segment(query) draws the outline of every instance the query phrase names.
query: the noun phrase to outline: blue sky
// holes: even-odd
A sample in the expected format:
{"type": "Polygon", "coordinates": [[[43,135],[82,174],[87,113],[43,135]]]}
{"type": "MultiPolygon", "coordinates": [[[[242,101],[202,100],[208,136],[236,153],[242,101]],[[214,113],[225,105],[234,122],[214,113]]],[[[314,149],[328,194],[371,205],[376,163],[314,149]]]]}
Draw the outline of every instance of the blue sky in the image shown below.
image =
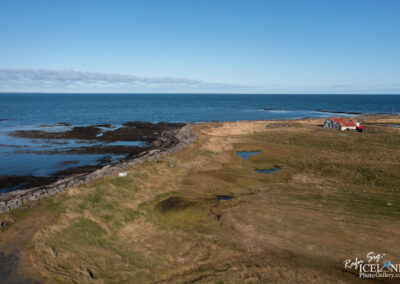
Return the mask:
{"type": "Polygon", "coordinates": [[[333,0],[286,0],[266,1],[246,0],[240,1],[206,0],[114,1],[88,0],[42,1],[0,0],[0,91],[85,92],[194,92],[313,93],[400,93],[400,0],[333,0]]]}

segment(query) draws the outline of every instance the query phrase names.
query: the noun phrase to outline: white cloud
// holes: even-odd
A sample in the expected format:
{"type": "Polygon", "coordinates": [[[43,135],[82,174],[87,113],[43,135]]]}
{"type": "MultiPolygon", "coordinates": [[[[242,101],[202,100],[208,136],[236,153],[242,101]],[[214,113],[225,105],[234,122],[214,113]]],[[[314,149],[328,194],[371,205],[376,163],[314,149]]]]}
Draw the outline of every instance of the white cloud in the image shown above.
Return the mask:
{"type": "Polygon", "coordinates": [[[0,70],[0,91],[76,91],[95,92],[99,91],[136,92],[228,92],[235,92],[239,91],[247,87],[237,85],[220,83],[214,83],[182,78],[158,77],[156,78],[142,77],[132,75],[92,72],[72,70],[26,69],[4,68],[0,70]]]}

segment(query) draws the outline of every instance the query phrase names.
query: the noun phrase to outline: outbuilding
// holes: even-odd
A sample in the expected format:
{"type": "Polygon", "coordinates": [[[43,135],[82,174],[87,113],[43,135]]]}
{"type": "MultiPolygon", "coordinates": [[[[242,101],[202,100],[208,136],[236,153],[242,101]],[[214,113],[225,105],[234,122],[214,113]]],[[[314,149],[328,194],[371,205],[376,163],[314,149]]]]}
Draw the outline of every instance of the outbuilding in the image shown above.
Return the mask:
{"type": "Polygon", "coordinates": [[[325,120],[324,125],[325,128],[334,128],[341,131],[348,130],[357,130],[359,126],[360,128],[360,123],[354,119],[338,118],[329,118],[325,120]]]}

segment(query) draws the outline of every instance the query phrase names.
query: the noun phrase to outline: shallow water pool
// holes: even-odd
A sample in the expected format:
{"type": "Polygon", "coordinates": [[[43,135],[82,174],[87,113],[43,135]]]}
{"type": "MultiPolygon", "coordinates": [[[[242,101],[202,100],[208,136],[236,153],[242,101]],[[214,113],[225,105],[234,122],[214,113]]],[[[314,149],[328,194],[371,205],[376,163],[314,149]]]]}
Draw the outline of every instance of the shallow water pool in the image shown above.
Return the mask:
{"type": "Polygon", "coordinates": [[[232,196],[224,195],[217,195],[217,198],[220,200],[227,200],[232,199],[232,196]]]}
{"type": "Polygon", "coordinates": [[[237,155],[241,156],[241,158],[245,160],[250,158],[250,157],[258,154],[259,153],[261,152],[259,151],[251,151],[247,152],[236,152],[237,155]]]}
{"type": "Polygon", "coordinates": [[[258,172],[259,173],[267,174],[275,172],[281,170],[281,168],[277,167],[270,169],[255,169],[254,171],[258,172]]]}

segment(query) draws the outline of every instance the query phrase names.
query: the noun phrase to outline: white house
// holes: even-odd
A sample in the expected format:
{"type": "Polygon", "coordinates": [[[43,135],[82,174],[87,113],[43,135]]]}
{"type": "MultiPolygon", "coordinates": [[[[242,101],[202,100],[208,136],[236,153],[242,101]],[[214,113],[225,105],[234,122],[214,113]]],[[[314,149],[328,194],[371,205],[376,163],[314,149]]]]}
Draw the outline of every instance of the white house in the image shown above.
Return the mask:
{"type": "Polygon", "coordinates": [[[325,120],[324,125],[325,128],[334,128],[341,131],[348,130],[357,130],[357,129],[360,125],[361,124],[357,121],[353,119],[337,118],[329,118],[325,120]]]}

